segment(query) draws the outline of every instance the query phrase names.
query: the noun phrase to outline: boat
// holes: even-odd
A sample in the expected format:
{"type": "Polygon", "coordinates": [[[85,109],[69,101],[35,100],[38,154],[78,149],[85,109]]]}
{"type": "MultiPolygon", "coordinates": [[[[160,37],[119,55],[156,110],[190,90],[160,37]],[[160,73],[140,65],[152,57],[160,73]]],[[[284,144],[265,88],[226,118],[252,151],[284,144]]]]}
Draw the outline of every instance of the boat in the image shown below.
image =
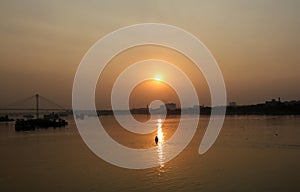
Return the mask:
{"type": "Polygon", "coordinates": [[[55,128],[60,127],[64,127],[69,124],[68,123],[68,122],[63,119],[59,118],[53,119],[43,118],[39,118],[37,119],[17,119],[15,125],[15,131],[28,131],[37,129],[42,128],[47,128],[51,127],[55,128]]]}
{"type": "Polygon", "coordinates": [[[14,121],[14,119],[9,118],[8,115],[4,115],[6,116],[0,116],[0,122],[7,122],[14,121]]]}
{"type": "Polygon", "coordinates": [[[17,119],[15,125],[15,131],[27,131],[34,130],[35,128],[34,124],[30,121],[32,120],[17,119]]]}

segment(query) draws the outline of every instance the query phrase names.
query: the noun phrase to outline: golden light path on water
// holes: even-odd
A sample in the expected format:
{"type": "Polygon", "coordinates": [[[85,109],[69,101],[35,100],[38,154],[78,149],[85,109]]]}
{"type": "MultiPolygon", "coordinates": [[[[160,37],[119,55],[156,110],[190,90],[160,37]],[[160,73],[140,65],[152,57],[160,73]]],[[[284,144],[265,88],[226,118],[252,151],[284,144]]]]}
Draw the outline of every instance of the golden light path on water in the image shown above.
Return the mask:
{"type": "Polygon", "coordinates": [[[162,119],[157,119],[157,135],[158,139],[157,148],[158,158],[158,162],[160,166],[159,168],[162,173],[162,169],[164,166],[164,155],[163,151],[164,139],[164,134],[162,128],[162,119]]]}

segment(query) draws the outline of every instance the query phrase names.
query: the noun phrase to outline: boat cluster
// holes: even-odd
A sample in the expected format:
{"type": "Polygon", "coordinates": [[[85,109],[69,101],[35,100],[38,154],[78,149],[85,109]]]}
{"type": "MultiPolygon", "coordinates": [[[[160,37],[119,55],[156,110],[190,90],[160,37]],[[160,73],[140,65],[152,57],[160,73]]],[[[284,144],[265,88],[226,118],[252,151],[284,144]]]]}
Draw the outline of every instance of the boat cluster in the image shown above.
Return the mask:
{"type": "Polygon", "coordinates": [[[63,119],[59,118],[52,118],[54,119],[46,118],[39,118],[35,119],[17,119],[15,125],[15,130],[18,131],[27,131],[34,130],[40,128],[47,128],[52,127],[54,128],[63,127],[69,124],[68,123],[68,122],[63,119]]]}

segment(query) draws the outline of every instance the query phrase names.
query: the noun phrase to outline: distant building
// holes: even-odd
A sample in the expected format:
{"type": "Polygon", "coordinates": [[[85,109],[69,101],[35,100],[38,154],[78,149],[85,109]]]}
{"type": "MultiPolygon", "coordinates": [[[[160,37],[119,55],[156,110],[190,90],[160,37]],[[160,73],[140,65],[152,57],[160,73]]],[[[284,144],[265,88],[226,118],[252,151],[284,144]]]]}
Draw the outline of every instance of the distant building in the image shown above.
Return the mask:
{"type": "MultiPolygon", "coordinates": [[[[176,108],[176,104],[174,103],[166,103],[165,106],[168,111],[169,110],[175,110],[176,108]]],[[[159,107],[161,108],[165,107],[162,105],[159,107]]]]}
{"type": "Polygon", "coordinates": [[[265,104],[268,105],[276,105],[282,102],[281,101],[280,97],[279,96],[278,100],[274,99],[270,100],[271,101],[266,101],[265,104]]]}

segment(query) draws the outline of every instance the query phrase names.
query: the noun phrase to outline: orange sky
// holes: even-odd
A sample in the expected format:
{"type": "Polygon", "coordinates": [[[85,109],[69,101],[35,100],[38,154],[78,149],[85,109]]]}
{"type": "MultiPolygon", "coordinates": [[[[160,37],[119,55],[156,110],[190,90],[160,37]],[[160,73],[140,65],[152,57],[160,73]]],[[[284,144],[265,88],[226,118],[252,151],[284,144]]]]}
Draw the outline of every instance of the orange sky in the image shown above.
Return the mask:
{"type": "MultiPolygon", "coordinates": [[[[166,23],[180,27],[197,36],[210,50],[216,59],[223,73],[227,89],[228,101],[235,101],[242,104],[256,103],[279,96],[284,100],[300,99],[300,91],[298,84],[300,77],[300,2],[291,0],[284,1],[276,0],[232,1],[200,1],[196,0],[190,1],[169,0],[163,1],[75,1],[18,1],[0,1],[0,38],[1,42],[0,51],[0,85],[1,89],[0,100],[0,106],[31,95],[37,92],[67,107],[71,107],[72,84],[77,67],[86,51],[100,38],[118,28],[133,24],[148,22],[166,23]]],[[[123,64],[135,59],[151,57],[172,59],[188,73],[195,85],[200,98],[200,103],[209,104],[210,98],[205,81],[184,58],[170,50],[155,49],[155,47],[143,47],[133,53],[125,52],[126,58],[116,58],[111,62],[118,61],[123,64]]],[[[107,108],[105,101],[102,105],[103,100],[108,99],[109,93],[101,92],[101,82],[97,88],[97,102],[100,107],[107,108]]],[[[108,90],[113,80],[112,77],[120,70],[113,67],[106,70],[110,77],[102,76],[105,80],[104,87],[108,90]]]]}
{"type": "MultiPolygon", "coordinates": [[[[210,104],[210,93],[206,82],[202,74],[194,64],[186,57],[180,53],[174,50],[160,46],[149,45],[140,46],[129,49],[114,57],[108,64],[102,73],[98,81],[97,89],[96,90],[97,106],[104,108],[109,108],[110,98],[110,93],[113,85],[117,77],[129,66],[141,60],[154,59],[167,61],[173,64],[179,68],[189,77],[197,92],[201,103],[205,103],[210,104]]],[[[156,99],[162,98],[164,102],[173,102],[179,105],[178,98],[168,85],[162,85],[164,84],[153,81],[141,83],[134,91],[133,89],[132,97],[130,102],[132,107],[144,107],[149,104],[150,98],[155,99],[155,95],[159,97],[156,99]]],[[[176,73],[170,75],[170,71],[163,66],[157,69],[157,74],[150,74],[155,79],[158,74],[162,78],[162,82],[165,80],[164,77],[169,76],[172,78],[178,78],[176,73]]],[[[147,74],[149,72],[144,70],[138,72],[147,74]]],[[[134,78],[134,73],[131,77],[134,78]]]]}

